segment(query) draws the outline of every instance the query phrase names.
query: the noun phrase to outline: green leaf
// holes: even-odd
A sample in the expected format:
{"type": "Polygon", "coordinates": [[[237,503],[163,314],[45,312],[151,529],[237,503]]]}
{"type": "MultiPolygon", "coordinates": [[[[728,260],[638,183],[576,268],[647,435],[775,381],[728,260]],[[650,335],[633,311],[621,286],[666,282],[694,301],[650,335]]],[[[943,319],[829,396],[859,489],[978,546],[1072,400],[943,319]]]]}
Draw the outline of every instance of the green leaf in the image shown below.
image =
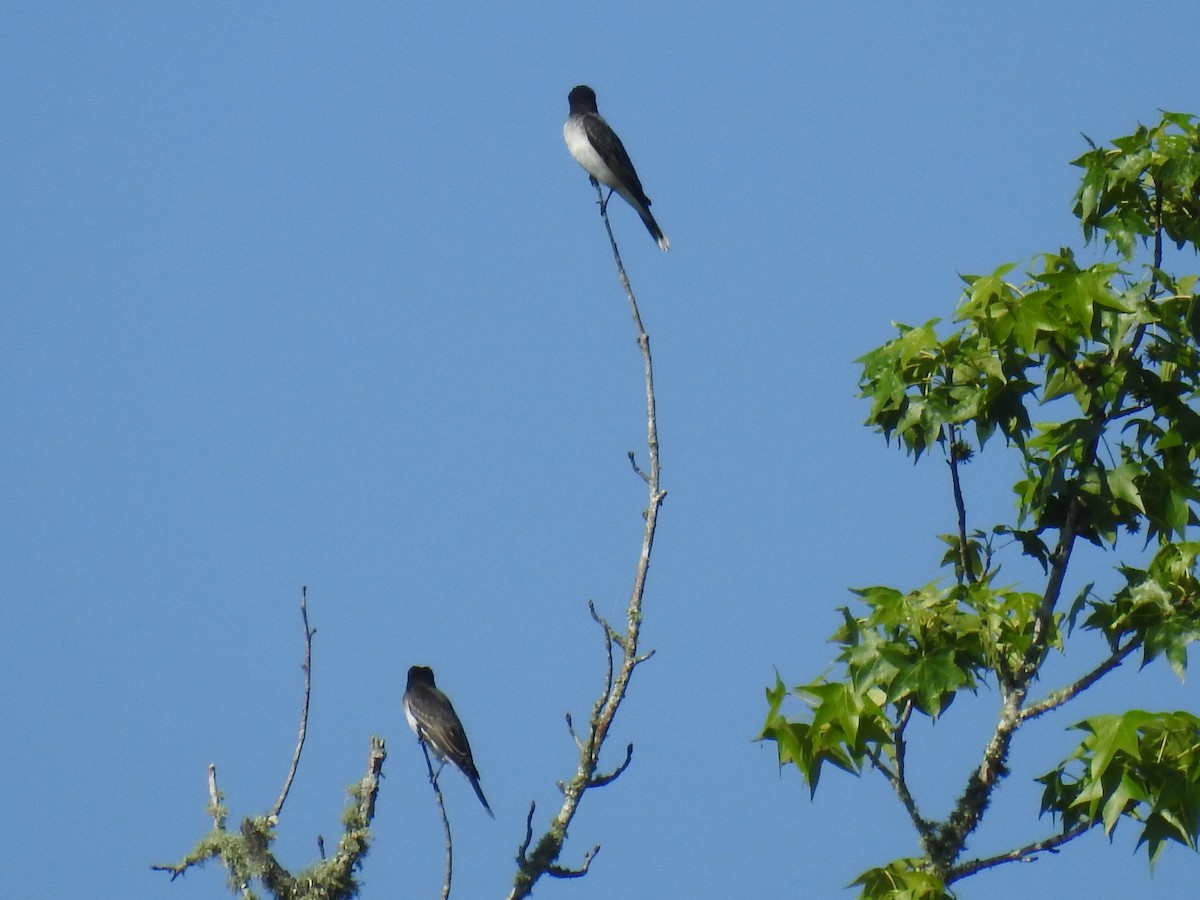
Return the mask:
{"type": "Polygon", "coordinates": [[[1100,781],[1115,755],[1119,752],[1136,755],[1138,744],[1137,728],[1142,714],[1128,713],[1122,716],[1108,715],[1093,717],[1074,727],[1086,729],[1091,732],[1091,736],[1084,741],[1083,746],[1091,753],[1090,776],[1093,781],[1100,781]]]}
{"type": "Polygon", "coordinates": [[[850,885],[863,887],[858,897],[873,900],[954,900],[955,896],[946,886],[943,880],[923,866],[923,861],[908,858],[896,860],[883,867],[870,869],[860,874],[850,885]]]}
{"type": "Polygon", "coordinates": [[[969,672],[959,667],[954,658],[948,655],[937,655],[916,660],[902,668],[892,686],[892,695],[889,699],[895,700],[912,694],[919,711],[936,718],[958,690],[965,687],[974,688],[974,681],[969,672]]]}
{"type": "Polygon", "coordinates": [[[1110,836],[1122,818],[1142,825],[1137,846],[1146,845],[1152,867],[1168,839],[1195,849],[1200,832],[1200,718],[1186,712],[1151,712],[1135,710],[1123,714],[1092,717],[1074,727],[1089,732],[1074,753],[1054,770],[1038,779],[1044,786],[1041,810],[1060,816],[1066,829],[1081,824],[1101,824],[1110,836]]]}

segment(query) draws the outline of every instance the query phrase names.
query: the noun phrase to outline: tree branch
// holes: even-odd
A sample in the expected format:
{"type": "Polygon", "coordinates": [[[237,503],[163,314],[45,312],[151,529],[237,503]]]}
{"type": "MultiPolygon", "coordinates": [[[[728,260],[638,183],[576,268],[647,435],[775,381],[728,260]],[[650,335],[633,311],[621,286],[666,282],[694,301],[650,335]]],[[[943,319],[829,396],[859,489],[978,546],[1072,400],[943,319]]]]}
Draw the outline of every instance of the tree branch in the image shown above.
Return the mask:
{"type": "Polygon", "coordinates": [[[221,804],[221,795],[217,786],[216,765],[210,763],[208,767],[208,785],[210,801],[209,811],[213,818],[213,830],[224,831],[227,811],[221,804]]]}
{"type": "Polygon", "coordinates": [[[552,865],[547,871],[550,876],[561,879],[569,879],[581,877],[587,874],[590,868],[591,863],[600,850],[600,845],[597,844],[585,854],[579,869],[570,869],[556,865],[552,865]]]}
{"type": "Polygon", "coordinates": [[[904,735],[913,710],[913,702],[911,698],[905,702],[894,733],[894,752],[896,764],[895,778],[893,784],[895,790],[922,839],[927,838],[933,831],[932,826],[920,813],[915,800],[907,784],[906,769],[906,755],[907,745],[904,735]]]}
{"type": "Polygon", "coordinates": [[[302,588],[302,597],[300,607],[305,635],[305,656],[302,668],[304,673],[304,695],[297,742],[286,779],[279,797],[271,813],[271,817],[277,820],[282,810],[297,771],[306,736],[311,694],[311,668],[312,638],[315,633],[315,629],[310,628],[307,613],[306,586],[302,588]]]}
{"type": "Polygon", "coordinates": [[[1124,646],[1120,647],[1096,667],[1072,684],[1051,694],[1045,699],[1024,709],[1020,715],[1021,722],[1030,720],[1058,708],[1088,688],[1118,666],[1143,643],[1141,638],[1133,637],[1124,646]]]}
{"type": "MultiPolygon", "coordinates": [[[[666,495],[660,487],[660,463],[652,360],[649,337],[644,328],[636,300],[624,269],[603,201],[603,191],[596,185],[602,216],[609,237],[619,278],[629,303],[643,362],[646,402],[648,465],[645,471],[640,470],[631,454],[631,464],[647,485],[648,495],[641,546],[626,616],[626,630],[622,636],[591,609],[592,615],[605,631],[608,660],[604,689],[594,706],[586,737],[574,736],[579,747],[579,766],[573,778],[563,786],[563,804],[532,851],[527,852],[532,839],[530,831],[517,857],[518,868],[508,900],[527,897],[543,874],[561,878],[563,870],[555,865],[566,838],[567,830],[586,791],[609,783],[626,769],[631,757],[632,747],[628,749],[625,762],[610,775],[597,777],[600,752],[627,691],[633,670],[650,655],[638,656],[643,600],[660,507],[666,495]],[[613,657],[612,648],[615,644],[622,651],[619,667],[613,657]]],[[[598,847],[588,854],[577,874],[584,874],[598,847]]]]}
{"type": "Polygon", "coordinates": [[[969,876],[988,868],[1014,861],[1033,861],[1030,857],[1041,852],[1057,852],[1057,847],[1080,836],[1092,827],[1095,822],[1079,824],[1061,834],[1032,843],[1018,849],[984,859],[974,860],[952,868],[944,879],[947,885],[953,882],[969,876]]]}
{"type": "Polygon", "coordinates": [[[177,865],[152,865],[153,870],[170,872],[172,880],[211,859],[219,859],[229,873],[229,883],[246,900],[256,897],[250,886],[256,878],[273,896],[282,900],[304,896],[319,896],[328,900],[348,900],[359,892],[354,875],[369,847],[370,833],[386,751],[383,739],[371,736],[366,775],[350,789],[351,805],[342,815],[343,832],[334,855],[326,859],[323,840],[318,836],[320,861],[293,876],[273,855],[270,846],[274,839],[273,831],[295,775],[304,742],[311,692],[311,640],[316,631],[308,626],[305,590],[302,594],[301,610],[305,631],[305,697],[298,740],[284,788],[270,814],[244,818],[238,833],[229,832],[226,827],[227,811],[217,786],[216,765],[208,765],[208,811],[214,826],[177,865]]]}
{"type": "Polygon", "coordinates": [[[962,570],[962,578],[968,583],[974,583],[976,578],[971,561],[967,536],[967,522],[965,504],[960,480],[959,465],[964,456],[958,438],[958,430],[955,425],[949,424],[949,439],[948,464],[951,476],[953,494],[957,515],[960,566],[962,570]]]}
{"type": "MultiPolygon", "coordinates": [[[[1070,501],[1065,520],[1059,534],[1059,541],[1052,554],[1049,578],[1034,624],[1032,638],[1021,672],[1016,673],[1016,678],[1022,697],[1045,657],[1055,608],[1060,597],[1067,568],[1077,533],[1078,519],[1081,509],[1081,502],[1073,497],[1070,501]]],[[[1089,460],[1094,460],[1096,445],[1094,441],[1088,452],[1089,460]]]]}
{"type": "Polygon", "coordinates": [[[904,732],[910,719],[913,708],[912,700],[907,700],[893,732],[893,745],[896,764],[895,771],[882,761],[878,748],[867,752],[874,767],[883,774],[893,788],[909,815],[912,822],[921,837],[923,844],[936,835],[936,827],[921,815],[907,782],[905,765],[906,747],[904,732]]]}
{"type": "Polygon", "coordinates": [[[451,888],[453,869],[453,850],[451,830],[437,776],[434,772],[426,741],[418,735],[418,739],[426,762],[430,781],[441,816],[446,843],[446,856],[444,880],[441,893],[442,900],[448,900],[451,888]]]}
{"type": "Polygon", "coordinates": [[[986,747],[981,764],[970,776],[967,785],[948,818],[929,842],[930,858],[938,872],[944,877],[964,848],[968,837],[979,825],[996,785],[1008,772],[1006,761],[1014,733],[1022,721],[1022,710],[1029,686],[1044,660],[1051,632],[1054,608],[1058,602],[1075,538],[1080,505],[1078,501],[1072,500],[1059,535],[1059,541],[1051,556],[1050,572],[1045,592],[1034,622],[1031,642],[1020,670],[1015,673],[1011,684],[1001,685],[1003,699],[999,721],[986,747]]]}

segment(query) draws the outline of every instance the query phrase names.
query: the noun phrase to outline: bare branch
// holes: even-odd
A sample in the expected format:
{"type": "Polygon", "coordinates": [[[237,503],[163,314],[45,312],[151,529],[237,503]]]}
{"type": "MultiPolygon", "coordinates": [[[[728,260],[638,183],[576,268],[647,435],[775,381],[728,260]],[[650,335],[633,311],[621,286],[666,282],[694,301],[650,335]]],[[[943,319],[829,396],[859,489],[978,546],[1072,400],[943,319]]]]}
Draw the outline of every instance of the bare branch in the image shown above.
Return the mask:
{"type": "Polygon", "coordinates": [[[446,858],[444,880],[441,894],[442,900],[448,900],[451,888],[453,869],[453,850],[451,830],[437,776],[434,772],[426,741],[418,736],[419,741],[427,766],[430,781],[441,816],[446,843],[446,858]]]}
{"type": "Polygon", "coordinates": [[[218,858],[229,872],[229,881],[245,900],[252,900],[256,896],[249,885],[257,878],[274,897],[320,896],[333,900],[344,900],[358,893],[354,875],[369,847],[370,833],[386,751],[383,740],[372,735],[366,773],[362,780],[350,789],[351,804],[342,815],[344,830],[333,857],[326,858],[323,837],[316,838],[321,861],[294,876],[273,857],[270,847],[281,808],[296,771],[307,720],[312,629],[308,625],[305,604],[302,597],[302,612],[306,636],[306,697],[299,741],[285,788],[272,813],[244,819],[237,834],[226,830],[226,812],[218,786],[215,764],[208,767],[208,811],[213,821],[213,829],[201,838],[192,851],[177,865],[154,865],[153,870],[170,872],[173,880],[190,868],[218,858]]]}
{"type": "Polygon", "coordinates": [[[625,760],[613,771],[607,775],[595,775],[591,778],[589,786],[594,787],[601,787],[607,785],[621,775],[628,767],[632,761],[633,749],[633,743],[627,745],[625,760]]]}
{"type": "Polygon", "coordinates": [[[636,461],[636,456],[633,451],[629,451],[628,456],[631,466],[636,474],[645,482],[649,483],[649,477],[638,465],[636,461]]]}
{"type": "Polygon", "coordinates": [[[893,733],[893,744],[896,766],[895,771],[883,761],[878,749],[869,750],[868,755],[873,765],[889,782],[908,813],[923,841],[935,833],[935,826],[921,816],[915,800],[907,783],[905,766],[906,748],[904,733],[913,711],[913,704],[911,698],[904,705],[893,733]]]}
{"type": "Polygon", "coordinates": [[[209,809],[210,813],[213,817],[214,830],[224,831],[227,812],[221,804],[221,795],[217,786],[216,766],[210,762],[208,769],[208,786],[210,802],[209,809]]]}
{"type": "Polygon", "coordinates": [[[517,858],[521,860],[525,859],[530,846],[532,842],[533,834],[532,822],[536,809],[536,803],[531,801],[529,810],[526,817],[526,834],[521,844],[518,849],[518,854],[517,858]]]}
{"type": "Polygon", "coordinates": [[[566,722],[569,733],[574,741],[578,750],[583,751],[583,742],[574,729],[574,721],[569,711],[565,715],[566,722]]]}
{"type": "Polygon", "coordinates": [[[905,703],[894,732],[894,750],[896,765],[894,788],[922,839],[926,838],[933,832],[933,826],[921,815],[907,782],[906,767],[906,755],[907,747],[905,732],[913,710],[913,701],[910,697],[905,703]]]}
{"type": "MultiPolygon", "coordinates": [[[[1043,599],[1034,624],[1032,640],[1024,662],[1023,672],[1017,674],[1022,691],[1026,688],[1044,659],[1047,648],[1054,609],[1060,597],[1064,578],[1077,533],[1078,518],[1081,512],[1081,501],[1072,497],[1063,525],[1059,533],[1059,541],[1050,558],[1051,568],[1043,599]]],[[[1094,460],[1096,445],[1094,441],[1089,451],[1089,457],[1094,460]]]]}
{"type": "Polygon", "coordinates": [[[208,811],[213,821],[213,829],[211,835],[219,839],[203,839],[193,851],[186,856],[179,864],[155,864],[150,867],[152,871],[170,872],[172,882],[185,873],[191,867],[201,865],[209,859],[220,856],[221,852],[219,837],[224,834],[227,811],[222,804],[222,796],[217,785],[216,765],[209,763],[207,780],[209,797],[208,811]]]}
{"type": "Polygon", "coordinates": [[[1064,833],[1029,844],[1021,848],[991,857],[965,863],[950,870],[945,880],[947,885],[953,882],[969,876],[988,868],[1014,861],[1033,862],[1035,854],[1042,852],[1057,853],[1057,848],[1063,844],[1080,836],[1092,827],[1096,823],[1080,823],[1064,833]]]}
{"type": "Polygon", "coordinates": [[[170,881],[173,881],[180,876],[184,874],[191,864],[186,862],[178,865],[164,864],[154,864],[150,866],[151,871],[158,871],[171,873],[170,881]]]}
{"type": "Polygon", "coordinates": [[[312,638],[315,633],[315,629],[310,628],[307,615],[306,586],[302,588],[302,597],[300,607],[305,635],[305,656],[302,668],[304,673],[304,695],[297,742],[286,779],[280,795],[271,813],[271,817],[277,820],[282,810],[297,771],[306,736],[311,694],[311,666],[312,638]]]}
{"type": "Polygon", "coordinates": [[[359,808],[358,813],[364,827],[368,826],[373,819],[383,763],[386,758],[386,752],[385,743],[383,739],[373,735],[370,740],[370,746],[367,770],[360,784],[359,791],[359,808]]]}
{"type": "Polygon", "coordinates": [[[1035,718],[1060,707],[1088,688],[1118,666],[1143,643],[1141,638],[1135,637],[1117,649],[1099,665],[1069,686],[1053,693],[1044,700],[1031,705],[1022,711],[1020,718],[1022,722],[1035,718]]]}
{"type": "MultiPolygon", "coordinates": [[[[645,482],[648,489],[648,503],[643,515],[644,523],[641,547],[626,615],[626,631],[620,635],[589,606],[592,617],[604,628],[607,664],[604,690],[594,705],[587,736],[579,741],[579,767],[571,780],[562,785],[563,804],[532,851],[532,805],[528,827],[529,832],[517,858],[518,868],[508,900],[527,897],[543,874],[561,877],[563,870],[555,865],[582,797],[588,789],[608,784],[625,770],[631,758],[632,746],[627,752],[626,761],[609,776],[596,776],[599,754],[626,693],[634,668],[651,655],[639,656],[638,646],[642,621],[642,605],[656,529],[658,512],[666,495],[660,486],[660,464],[652,360],[649,338],[643,326],[635,297],[628,281],[605,208],[603,193],[597,184],[597,191],[619,278],[629,303],[643,362],[646,402],[648,466],[645,471],[639,468],[632,452],[629,459],[634,470],[645,482]],[[614,644],[621,649],[621,659],[618,667],[612,649],[614,644]]],[[[585,859],[584,866],[574,874],[585,874],[598,846],[585,859]]]]}
{"type": "Polygon", "coordinates": [[[600,845],[597,844],[585,854],[581,865],[579,869],[570,869],[554,865],[550,866],[546,872],[553,877],[563,879],[577,878],[586,875],[590,868],[590,864],[600,850],[600,845]]]}
{"type": "Polygon", "coordinates": [[[612,647],[615,642],[624,649],[623,641],[617,635],[615,631],[607,621],[598,615],[593,602],[589,600],[588,605],[589,611],[592,617],[603,629],[605,637],[605,647],[607,662],[604,682],[605,686],[601,696],[600,704],[611,694],[613,682],[614,662],[612,647]]]}

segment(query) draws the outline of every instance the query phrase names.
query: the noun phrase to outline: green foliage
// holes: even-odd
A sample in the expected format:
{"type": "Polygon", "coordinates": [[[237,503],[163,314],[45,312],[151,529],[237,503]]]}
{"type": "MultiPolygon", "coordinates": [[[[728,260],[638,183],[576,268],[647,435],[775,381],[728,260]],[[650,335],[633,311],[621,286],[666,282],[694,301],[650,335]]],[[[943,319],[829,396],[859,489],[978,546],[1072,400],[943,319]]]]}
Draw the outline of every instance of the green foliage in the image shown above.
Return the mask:
{"type": "Polygon", "coordinates": [[[1131,637],[1141,646],[1144,665],[1163,654],[1181,681],[1186,671],[1188,645],[1200,638],[1200,585],[1196,573],[1197,558],[1200,554],[1200,542],[1163,543],[1145,570],[1128,565],[1119,568],[1127,584],[1117,591],[1110,601],[1091,600],[1087,602],[1091,612],[1084,627],[1101,631],[1114,649],[1131,637]]]}
{"type": "Polygon", "coordinates": [[[1200,826],[1200,718],[1185,712],[1158,713],[1135,710],[1123,714],[1095,716],[1074,726],[1088,734],[1071,756],[1051,772],[1038,779],[1045,786],[1041,810],[1059,817],[1065,830],[1080,824],[1101,824],[1109,836],[1123,817],[1143,825],[1137,845],[1146,844],[1151,865],[1158,859],[1167,840],[1195,849],[1200,826]]]}
{"type": "Polygon", "coordinates": [[[792,721],[780,714],[780,707],[787,694],[787,688],[777,676],[776,685],[767,691],[769,713],[762,737],[776,741],[780,766],[790,762],[798,767],[815,794],[822,766],[826,761],[856,775],[872,750],[887,742],[890,736],[890,725],[881,706],[884,696],[881,691],[856,691],[852,685],[819,681],[796,687],[795,692],[811,702],[815,711],[811,721],[792,721]]]}
{"type": "Polygon", "coordinates": [[[856,618],[847,607],[840,610],[844,621],[832,638],[842,648],[836,660],[842,664],[838,681],[822,678],[792,688],[814,711],[811,721],[790,720],[779,711],[789,692],[777,675],[775,687],[767,691],[769,712],[762,737],[776,741],[780,764],[795,763],[815,793],[822,765],[827,762],[856,775],[873,753],[893,753],[894,720],[886,710],[899,717],[908,706],[934,719],[941,715],[961,690],[973,691],[990,673],[1008,681],[1027,653],[1040,596],[991,588],[982,583],[943,588],[933,584],[907,595],[883,586],[856,591],[870,612],[856,618]]]}
{"type": "Polygon", "coordinates": [[[1113,140],[1113,149],[1095,148],[1071,163],[1085,170],[1085,174],[1075,200],[1074,213],[1081,220],[1086,240],[1090,242],[1098,234],[1127,258],[1132,257],[1137,239],[1153,235],[1159,222],[1165,234],[1181,248],[1187,244],[1200,245],[1200,193],[1195,189],[1200,177],[1200,148],[1194,116],[1164,111],[1162,121],[1151,129],[1140,125],[1133,135],[1113,140]]]}
{"type": "Polygon", "coordinates": [[[952,321],[898,326],[896,337],[862,357],[861,395],[871,403],[867,422],[917,461],[939,447],[947,460],[959,520],[941,562],[954,577],[910,592],[883,585],[860,590],[855,608],[842,608],[834,670],[789,690],[777,675],[761,737],[777,742],[779,763],[795,765],[814,792],[825,762],[855,774],[874,767],[886,776],[911,817],[927,856],[868,870],[855,882],[864,897],[944,897],[955,880],[1065,842],[1093,825],[1112,832],[1121,817],[1138,820],[1151,863],[1168,839],[1194,848],[1200,834],[1200,736],[1195,718],[1185,713],[1134,712],[1093,718],[1078,726],[1087,734],[1072,755],[1044,778],[1043,810],[1059,818],[1063,833],[993,859],[962,862],[959,857],[1003,776],[1012,735],[1018,728],[1090,688],[1137,650],[1144,666],[1162,656],[1182,678],[1190,644],[1200,638],[1200,542],[1188,540],[1200,505],[1200,312],[1196,274],[1172,275],[1163,265],[1163,238],[1180,247],[1200,247],[1200,129],[1192,116],[1165,112],[1160,122],[1074,160],[1084,172],[1074,206],[1085,237],[1118,257],[1084,264],[1070,247],[1036,256],[1020,276],[1014,263],[963,278],[965,289],[952,321]],[[948,819],[941,823],[923,819],[904,779],[904,730],[912,715],[941,718],[962,691],[976,692],[981,683],[996,686],[1002,702],[997,728],[948,819]],[[1018,465],[1013,519],[968,532],[962,467],[998,434],[1018,465]],[[1078,630],[1101,633],[1113,655],[1036,705],[1026,699],[1049,652],[1066,653],[1065,640],[1078,630]],[[1137,534],[1130,559],[1113,563],[1125,586],[1105,596],[1089,584],[1069,606],[1060,598],[1073,547],[1079,538],[1115,554],[1121,534],[1137,534]],[[1036,560],[1046,580],[1030,592],[999,585],[999,559],[1014,552],[1036,560]],[[795,718],[782,710],[789,697],[800,699],[809,712],[795,718]]]}
{"type": "Polygon", "coordinates": [[[941,878],[927,870],[922,861],[907,858],[893,861],[886,866],[868,870],[851,884],[863,886],[863,895],[871,897],[887,897],[891,900],[954,900],[955,895],[949,891],[941,878]]]}

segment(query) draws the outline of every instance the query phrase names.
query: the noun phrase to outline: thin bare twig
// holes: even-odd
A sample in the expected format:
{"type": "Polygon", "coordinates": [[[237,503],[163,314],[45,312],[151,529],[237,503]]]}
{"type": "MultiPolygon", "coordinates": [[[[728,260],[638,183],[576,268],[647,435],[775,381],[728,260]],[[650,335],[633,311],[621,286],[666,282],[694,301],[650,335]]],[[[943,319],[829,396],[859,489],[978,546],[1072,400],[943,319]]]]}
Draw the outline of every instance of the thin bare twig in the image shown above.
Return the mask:
{"type": "Polygon", "coordinates": [[[633,752],[633,743],[627,744],[625,759],[617,768],[607,775],[593,775],[589,785],[591,787],[601,787],[606,785],[618,778],[631,764],[633,752]]]}
{"type": "Polygon", "coordinates": [[[536,802],[531,802],[529,810],[527,814],[525,826],[525,836],[518,850],[517,859],[525,859],[531,845],[533,837],[533,827],[532,823],[536,810],[536,802]]]}
{"type": "Polygon", "coordinates": [[[905,703],[894,732],[894,750],[896,766],[894,788],[918,832],[925,839],[932,831],[932,826],[920,813],[916,802],[907,783],[906,758],[907,745],[905,737],[906,728],[914,708],[913,700],[909,698],[905,703]]]}
{"type": "Polygon", "coordinates": [[[613,643],[623,647],[623,643],[609,623],[597,613],[593,602],[589,601],[588,605],[589,611],[593,619],[603,629],[605,641],[606,659],[605,684],[602,697],[608,696],[612,689],[614,668],[613,643]]]}
{"type": "MultiPolygon", "coordinates": [[[[453,868],[453,850],[451,830],[438,780],[438,774],[434,772],[428,748],[426,741],[418,736],[419,742],[426,761],[430,781],[441,816],[446,843],[446,860],[444,880],[441,894],[442,900],[448,900],[451,887],[453,868]]],[[[443,765],[439,767],[439,774],[443,765]]]]}
{"type": "Polygon", "coordinates": [[[666,495],[660,487],[660,462],[652,359],[649,340],[608,219],[602,188],[596,185],[601,213],[610,241],[619,278],[629,303],[643,362],[646,398],[648,464],[645,472],[639,468],[632,453],[629,458],[635,471],[647,484],[648,494],[641,547],[626,615],[626,631],[621,635],[591,609],[592,615],[605,631],[607,666],[604,690],[596,701],[586,736],[580,736],[570,727],[579,749],[579,767],[572,780],[560,785],[564,796],[562,806],[532,850],[532,805],[527,836],[517,856],[518,867],[508,900],[527,897],[541,876],[563,877],[565,872],[574,877],[585,873],[599,847],[594,848],[586,855],[580,868],[572,870],[557,865],[568,828],[586,791],[609,783],[626,769],[631,759],[632,745],[628,748],[625,761],[610,775],[597,776],[600,752],[626,693],[633,670],[651,654],[638,655],[643,600],[660,507],[666,495]],[[611,650],[615,644],[621,651],[620,664],[616,664],[611,650]]]}
{"type": "Polygon", "coordinates": [[[315,629],[310,628],[307,615],[306,586],[302,588],[302,597],[300,606],[305,635],[305,656],[303,665],[304,679],[304,695],[297,742],[286,779],[280,795],[271,813],[272,818],[278,819],[297,771],[306,736],[311,694],[311,666],[312,638],[315,633],[315,629]]]}
{"type": "Polygon", "coordinates": [[[894,770],[884,762],[878,748],[868,751],[868,756],[874,766],[889,782],[908,813],[912,822],[923,840],[934,834],[935,827],[921,816],[915,800],[907,783],[905,766],[906,746],[904,733],[913,709],[913,702],[909,699],[904,706],[893,734],[893,743],[896,766],[894,770]]]}
{"type": "Polygon", "coordinates": [[[553,865],[548,868],[547,873],[553,877],[561,879],[569,879],[581,877],[588,873],[592,861],[601,849],[601,845],[597,844],[584,855],[582,863],[578,869],[570,869],[563,867],[553,865]]]}
{"type": "Polygon", "coordinates": [[[1126,644],[1118,648],[1096,667],[1069,686],[1053,693],[1043,700],[1027,707],[1020,713],[1020,720],[1023,722],[1037,717],[1058,708],[1088,688],[1118,666],[1142,644],[1142,640],[1136,637],[1130,639],[1126,644]]]}
{"type": "Polygon", "coordinates": [[[946,885],[974,874],[985,869],[1006,863],[1018,861],[1032,862],[1035,854],[1042,852],[1057,852],[1057,847],[1080,836],[1094,826],[1094,822],[1079,824],[1065,832],[1027,845],[1018,849],[984,859],[970,861],[950,870],[945,880],[946,885]]]}

